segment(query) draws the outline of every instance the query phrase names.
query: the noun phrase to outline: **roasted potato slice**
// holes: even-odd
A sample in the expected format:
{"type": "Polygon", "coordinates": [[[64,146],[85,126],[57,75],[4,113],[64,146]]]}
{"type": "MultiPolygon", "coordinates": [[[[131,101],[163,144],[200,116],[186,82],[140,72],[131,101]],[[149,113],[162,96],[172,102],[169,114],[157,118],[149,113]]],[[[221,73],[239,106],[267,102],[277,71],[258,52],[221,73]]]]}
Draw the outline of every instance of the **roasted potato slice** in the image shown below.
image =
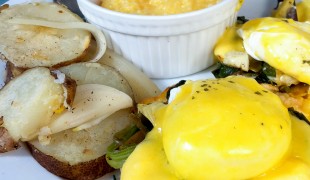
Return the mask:
{"type": "Polygon", "coordinates": [[[28,70],[18,77],[12,80],[7,84],[4,87],[0,92],[0,114],[3,119],[3,124],[2,126],[6,128],[15,141],[22,140],[29,140],[36,136],[37,129],[47,124],[56,110],[63,106],[65,99],[63,85],[55,82],[55,78],[51,74],[50,70],[46,68],[41,67],[28,70]]]}
{"type": "Polygon", "coordinates": [[[56,113],[60,112],[71,104],[76,88],[76,84],[72,79],[66,78],[64,74],[60,72],[54,74],[49,69],[42,67],[30,69],[8,82],[0,92],[0,152],[5,152],[16,149],[19,141],[27,141],[35,138],[38,134],[38,129],[50,123],[52,116],[56,113]]]}
{"type": "Polygon", "coordinates": [[[54,3],[30,3],[28,4],[23,4],[15,5],[5,9],[1,10],[0,19],[0,55],[12,63],[17,67],[24,68],[31,68],[41,66],[47,67],[58,66],[74,62],[81,61],[89,46],[91,38],[91,33],[85,30],[79,29],[59,29],[51,28],[35,25],[25,25],[8,22],[17,18],[22,18],[28,20],[41,20],[66,23],[67,22],[82,22],[83,20],[65,7],[54,3]]]}
{"type": "MultiPolygon", "coordinates": [[[[113,137],[115,133],[133,124],[134,120],[132,120],[132,108],[126,108],[118,111],[103,120],[98,124],[82,130],[76,131],[74,129],[70,129],[51,135],[49,144],[43,145],[37,140],[33,140],[28,143],[34,158],[45,168],[52,173],[67,179],[94,179],[99,177],[114,170],[106,163],[105,155],[107,151],[107,147],[113,142],[113,137]]],[[[126,93],[133,97],[133,93],[130,86],[123,76],[118,73],[115,69],[105,65],[101,65],[97,63],[77,63],[58,69],[62,72],[76,81],[78,85],[92,84],[100,84],[112,87],[126,93]]]]}
{"type": "Polygon", "coordinates": [[[28,143],[34,158],[46,169],[56,175],[68,179],[95,179],[115,170],[109,166],[105,160],[105,156],[107,148],[113,141],[114,134],[127,126],[131,124],[128,114],[130,113],[130,109],[124,109],[110,116],[97,125],[87,129],[79,131],[72,131],[71,129],[52,135],[50,144],[46,145],[41,145],[38,140],[31,141],[28,143]]]}
{"type": "Polygon", "coordinates": [[[59,70],[68,76],[76,81],[77,85],[86,84],[101,84],[109,86],[119,90],[125,93],[131,97],[133,98],[133,92],[130,85],[129,84],[125,78],[118,72],[113,68],[109,66],[100,64],[98,63],[76,63],[60,68],[59,70]]]}

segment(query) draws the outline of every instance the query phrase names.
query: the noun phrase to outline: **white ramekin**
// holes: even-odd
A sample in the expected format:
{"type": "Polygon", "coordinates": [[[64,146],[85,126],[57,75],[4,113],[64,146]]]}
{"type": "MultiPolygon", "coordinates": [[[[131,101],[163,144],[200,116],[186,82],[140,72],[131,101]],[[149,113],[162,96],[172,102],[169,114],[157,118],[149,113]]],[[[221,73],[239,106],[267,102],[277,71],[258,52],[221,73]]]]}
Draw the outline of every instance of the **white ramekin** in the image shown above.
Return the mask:
{"type": "Polygon", "coordinates": [[[183,76],[198,72],[214,64],[213,55],[213,47],[219,37],[224,31],[226,27],[231,25],[235,22],[237,11],[238,0],[225,0],[211,7],[204,9],[187,13],[173,15],[159,16],[150,16],[127,14],[109,10],[99,6],[99,0],[77,0],[80,9],[84,15],[87,21],[98,26],[104,33],[106,37],[108,47],[132,62],[137,66],[151,78],[171,78],[183,76]]]}

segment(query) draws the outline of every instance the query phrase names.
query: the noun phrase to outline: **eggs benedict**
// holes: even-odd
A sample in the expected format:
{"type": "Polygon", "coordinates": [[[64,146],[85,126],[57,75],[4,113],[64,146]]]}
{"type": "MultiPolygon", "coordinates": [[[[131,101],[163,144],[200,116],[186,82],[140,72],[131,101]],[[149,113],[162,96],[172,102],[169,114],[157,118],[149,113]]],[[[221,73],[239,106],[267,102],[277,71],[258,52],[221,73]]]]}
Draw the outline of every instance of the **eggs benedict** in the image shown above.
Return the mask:
{"type": "MultiPolygon", "coordinates": [[[[216,59],[220,62],[220,67],[213,73],[217,77],[225,77],[231,75],[242,75],[253,78],[270,90],[278,95],[287,108],[292,108],[296,111],[303,114],[308,119],[310,119],[309,103],[308,92],[310,80],[309,72],[310,68],[308,61],[310,58],[310,26],[308,22],[299,22],[292,19],[269,17],[265,17],[247,21],[243,24],[239,24],[228,29],[219,40],[216,45],[214,51],[216,59]]],[[[290,1],[284,1],[280,6],[277,15],[279,16],[291,8],[290,1]]],[[[303,4],[308,3],[305,0],[303,4]]]]}
{"type": "Polygon", "coordinates": [[[278,171],[285,173],[291,177],[301,174],[305,177],[310,178],[309,172],[310,168],[309,159],[307,153],[310,149],[307,144],[299,141],[292,141],[298,133],[304,140],[310,137],[305,135],[310,132],[310,126],[303,121],[292,120],[287,109],[276,95],[261,86],[254,79],[238,76],[233,76],[223,79],[192,81],[187,81],[177,88],[173,88],[165,94],[169,96],[167,101],[156,101],[146,104],[139,104],[138,108],[152,123],[154,127],[143,142],[139,144],[127,160],[121,170],[121,179],[245,179],[269,177],[273,174],[279,175],[278,171]],[[299,166],[298,173],[292,169],[299,166]],[[295,127],[295,121],[302,124],[295,127]],[[303,157],[296,155],[304,153],[303,157]],[[304,128],[303,132],[298,130],[304,128]]]}
{"type": "Polygon", "coordinates": [[[310,84],[310,73],[309,69],[310,67],[308,61],[310,58],[310,24],[297,22],[291,19],[280,19],[267,17],[265,18],[260,18],[249,21],[242,26],[239,30],[239,34],[243,40],[243,45],[247,53],[252,57],[257,60],[263,61],[267,63],[271,66],[298,80],[298,81],[310,84]]]}

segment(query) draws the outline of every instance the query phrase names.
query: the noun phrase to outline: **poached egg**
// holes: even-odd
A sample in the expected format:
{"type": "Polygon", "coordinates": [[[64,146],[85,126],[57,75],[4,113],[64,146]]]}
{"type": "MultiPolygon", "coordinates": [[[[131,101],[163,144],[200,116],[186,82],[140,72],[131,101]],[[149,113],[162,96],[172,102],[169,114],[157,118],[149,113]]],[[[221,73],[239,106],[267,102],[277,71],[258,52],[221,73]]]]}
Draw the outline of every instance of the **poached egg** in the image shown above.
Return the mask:
{"type": "Polygon", "coordinates": [[[260,86],[254,79],[238,76],[232,76],[224,79],[192,81],[186,81],[184,85],[170,91],[171,95],[168,102],[157,101],[147,104],[140,104],[138,108],[152,123],[154,127],[143,142],[139,144],[127,160],[121,170],[121,179],[249,179],[288,178],[297,177],[310,178],[309,145],[310,135],[310,125],[294,117],[292,118],[287,109],[281,102],[278,96],[260,86]]]}
{"type": "Polygon", "coordinates": [[[247,53],[252,57],[257,60],[263,61],[267,63],[271,66],[296,79],[301,82],[310,84],[310,23],[305,23],[297,22],[291,19],[281,19],[269,17],[259,18],[251,20],[244,24],[238,31],[239,34],[243,40],[243,45],[247,53]]]}

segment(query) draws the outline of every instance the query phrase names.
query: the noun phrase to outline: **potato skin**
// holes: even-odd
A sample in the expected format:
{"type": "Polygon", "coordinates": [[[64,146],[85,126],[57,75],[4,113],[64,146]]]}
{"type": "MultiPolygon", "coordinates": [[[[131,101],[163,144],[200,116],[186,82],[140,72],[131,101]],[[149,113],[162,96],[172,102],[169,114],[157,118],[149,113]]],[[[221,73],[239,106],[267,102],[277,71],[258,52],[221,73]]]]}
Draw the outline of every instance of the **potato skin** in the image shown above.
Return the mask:
{"type": "Polygon", "coordinates": [[[0,126],[0,153],[3,153],[11,151],[19,148],[19,145],[17,141],[16,143],[12,137],[11,137],[6,128],[0,126]]]}
{"type": "Polygon", "coordinates": [[[71,165],[65,162],[62,162],[58,160],[51,156],[44,154],[29,143],[27,143],[32,155],[38,163],[50,172],[56,175],[67,179],[82,180],[91,180],[96,179],[102,176],[115,170],[111,167],[110,167],[106,161],[105,156],[105,155],[93,160],[86,162],[79,163],[75,165],[71,165]]]}
{"type": "Polygon", "coordinates": [[[66,101],[68,105],[72,106],[74,99],[76,91],[77,85],[76,81],[67,76],[66,75],[63,85],[67,90],[67,97],[66,101]]]}
{"type": "Polygon", "coordinates": [[[0,153],[5,153],[19,148],[20,147],[18,142],[15,142],[13,138],[11,136],[8,131],[5,127],[2,127],[3,121],[3,117],[0,117],[0,153]]]}
{"type": "Polygon", "coordinates": [[[6,84],[11,80],[15,78],[24,72],[26,69],[16,67],[15,65],[14,67],[14,64],[8,61],[7,60],[6,66],[7,72],[6,81],[5,79],[5,84],[6,84]]]}

